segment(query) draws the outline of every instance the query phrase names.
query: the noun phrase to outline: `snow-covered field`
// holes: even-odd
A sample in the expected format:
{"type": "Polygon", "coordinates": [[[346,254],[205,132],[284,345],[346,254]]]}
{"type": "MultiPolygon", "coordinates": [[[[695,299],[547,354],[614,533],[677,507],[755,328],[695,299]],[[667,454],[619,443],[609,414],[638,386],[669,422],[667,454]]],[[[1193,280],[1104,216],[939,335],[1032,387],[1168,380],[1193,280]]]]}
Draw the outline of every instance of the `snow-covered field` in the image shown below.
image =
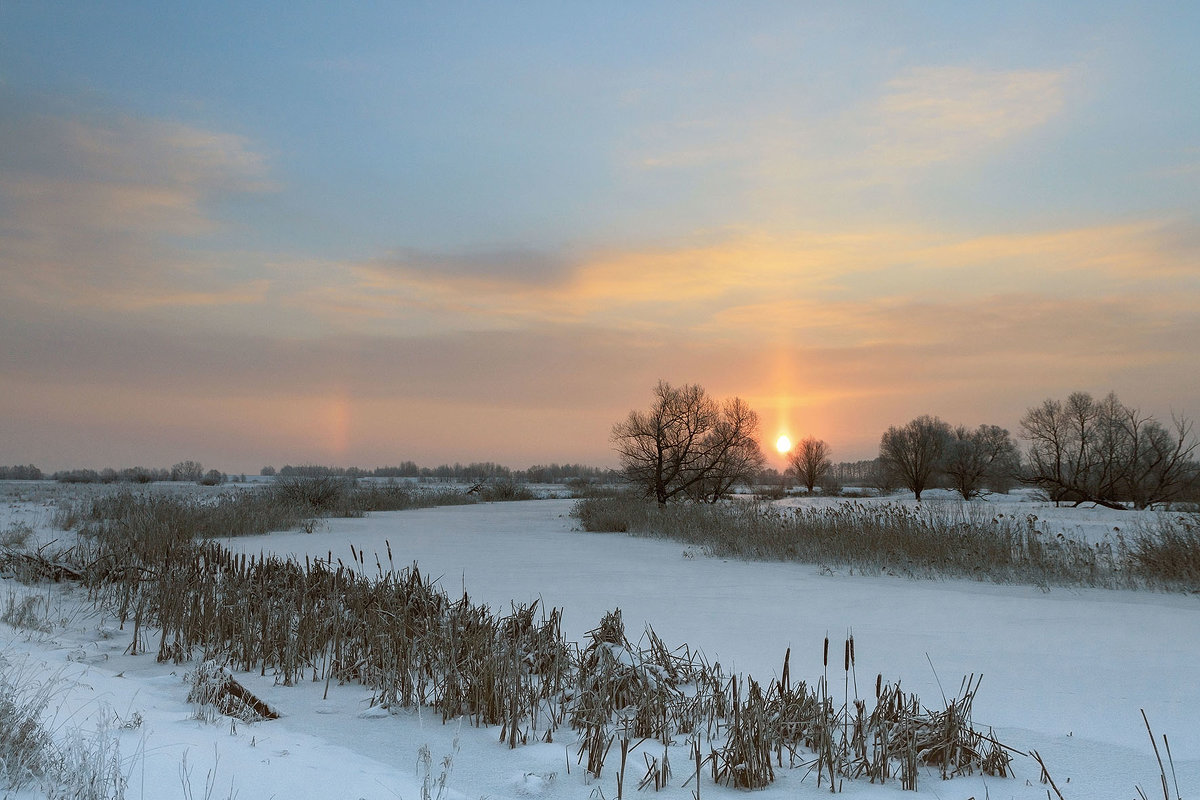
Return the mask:
{"type": "MultiPolygon", "coordinates": [[[[838,649],[848,631],[854,631],[859,691],[868,695],[877,672],[933,704],[971,673],[984,675],[975,705],[975,725],[994,727],[997,738],[1021,750],[1038,749],[1064,798],[1133,798],[1138,783],[1150,797],[1161,796],[1158,766],[1139,711],[1144,708],[1157,735],[1168,735],[1182,798],[1200,797],[1200,597],[1141,592],[1059,589],[864,576],[814,565],[724,561],[667,541],[578,532],[566,499],[371,514],[367,519],[325,521],[315,534],[283,533],[228,541],[234,551],[327,555],[350,562],[350,548],[383,555],[389,542],[398,567],[415,561],[453,596],[463,591],[498,608],[535,599],[562,609],[567,636],[580,642],[605,611],[620,607],[631,640],[648,623],[670,645],[688,643],[725,667],[765,679],[779,672],[786,648],[792,647],[792,676],[813,681],[822,674],[821,645],[827,633],[838,649]]],[[[100,715],[141,724],[117,729],[130,798],[204,797],[206,778],[216,775],[211,798],[422,798],[420,749],[429,747],[434,782],[451,755],[448,798],[614,798],[615,768],[590,783],[576,761],[577,747],[565,731],[556,742],[509,749],[497,741],[499,730],[442,724],[437,715],[369,709],[367,689],[334,685],[324,701],[324,684],[276,687],[270,675],[240,674],[236,678],[282,713],[282,719],[251,725],[195,720],[184,678],[189,666],[160,665],[149,655],[125,656],[129,635],[84,607],[80,591],[65,587],[25,587],[5,580],[0,598],[37,593],[57,624],[46,634],[0,625],[0,653],[32,680],[55,679],[52,726],[59,736],[92,729],[100,715]],[[180,774],[185,755],[191,779],[180,774]]],[[[922,776],[917,796],[945,798],[1043,798],[1048,792],[1032,759],[1017,758],[1015,779],[963,777],[944,783],[932,771],[922,776]]],[[[1095,535],[1133,523],[1133,514],[992,501],[991,513],[1036,514],[1048,525],[1095,535]]],[[[9,499],[0,515],[0,531],[26,521],[42,542],[63,534],[50,529],[46,501],[9,499]]],[[[763,798],[805,797],[826,793],[805,770],[782,770],[763,798]]],[[[691,798],[685,747],[671,754],[675,772],[664,798],[691,798]]],[[[845,782],[844,796],[865,798],[913,797],[897,787],[845,782]]],[[[731,797],[740,793],[705,781],[700,786],[703,798],[731,797]]],[[[644,770],[640,752],[634,751],[627,796],[644,770]]]]}

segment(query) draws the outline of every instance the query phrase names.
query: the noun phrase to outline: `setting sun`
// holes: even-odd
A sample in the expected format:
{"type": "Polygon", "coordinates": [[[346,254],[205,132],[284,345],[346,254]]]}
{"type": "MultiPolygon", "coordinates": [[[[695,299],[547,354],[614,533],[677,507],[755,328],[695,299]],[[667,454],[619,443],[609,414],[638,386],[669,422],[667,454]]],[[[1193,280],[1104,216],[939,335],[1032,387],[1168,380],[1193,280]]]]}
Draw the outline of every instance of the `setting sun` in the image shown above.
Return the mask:
{"type": "Polygon", "coordinates": [[[786,453],[791,450],[792,444],[790,438],[786,435],[780,435],[776,442],[776,447],[779,453],[786,453]]]}

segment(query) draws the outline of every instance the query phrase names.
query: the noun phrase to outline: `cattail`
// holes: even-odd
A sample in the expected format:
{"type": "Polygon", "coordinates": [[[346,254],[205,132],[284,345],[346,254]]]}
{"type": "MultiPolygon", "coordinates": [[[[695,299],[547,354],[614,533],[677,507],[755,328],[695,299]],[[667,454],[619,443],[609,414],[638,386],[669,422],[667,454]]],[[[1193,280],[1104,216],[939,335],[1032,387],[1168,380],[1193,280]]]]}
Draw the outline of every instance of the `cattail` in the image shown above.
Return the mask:
{"type": "Polygon", "coordinates": [[[849,640],[845,641],[844,654],[844,671],[848,672],[850,667],[851,651],[851,645],[849,640]]]}
{"type": "Polygon", "coordinates": [[[877,676],[875,691],[877,703],[881,696],[882,679],[882,675],[880,672],[877,676]]]}
{"type": "Polygon", "coordinates": [[[823,664],[827,669],[828,665],[829,643],[829,638],[827,634],[824,640],[824,645],[823,664]]]}

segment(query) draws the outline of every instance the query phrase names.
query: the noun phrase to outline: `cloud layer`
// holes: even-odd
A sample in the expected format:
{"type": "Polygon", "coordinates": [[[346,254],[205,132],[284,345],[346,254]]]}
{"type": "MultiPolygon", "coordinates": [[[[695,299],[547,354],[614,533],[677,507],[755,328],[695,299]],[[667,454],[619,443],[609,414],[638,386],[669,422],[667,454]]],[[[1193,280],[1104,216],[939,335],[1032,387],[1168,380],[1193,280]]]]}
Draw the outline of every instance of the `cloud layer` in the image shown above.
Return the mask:
{"type": "Polygon", "coordinates": [[[1190,344],[1200,340],[1200,219],[1188,181],[1196,160],[1194,143],[1148,159],[1094,103],[1107,90],[1085,47],[1035,58],[992,54],[929,62],[915,46],[867,47],[849,37],[838,59],[782,29],[719,32],[730,48],[704,62],[681,40],[661,54],[609,65],[599,53],[494,50],[490,39],[444,70],[429,61],[416,73],[366,47],[259,66],[263,87],[128,101],[93,93],[1,87],[0,220],[0,378],[0,462],[42,462],[47,468],[198,459],[229,469],[252,469],[260,461],[388,462],[462,460],[611,462],[609,426],[646,400],[655,380],[700,382],[716,395],[743,395],[762,414],[767,432],[826,437],[838,458],[870,457],[885,426],[928,412],[958,423],[1014,426],[1025,407],[1072,390],[1109,391],[1156,414],[1199,413],[1200,382],[1190,344]],[[241,108],[229,121],[211,108],[241,108]]]}

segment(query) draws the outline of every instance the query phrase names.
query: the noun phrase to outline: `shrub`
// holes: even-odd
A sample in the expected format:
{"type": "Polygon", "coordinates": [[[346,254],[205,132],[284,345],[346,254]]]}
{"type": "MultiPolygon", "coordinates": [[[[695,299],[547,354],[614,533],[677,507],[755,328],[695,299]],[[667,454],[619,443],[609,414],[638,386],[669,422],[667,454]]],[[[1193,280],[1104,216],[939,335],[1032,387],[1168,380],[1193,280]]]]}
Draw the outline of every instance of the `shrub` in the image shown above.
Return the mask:
{"type": "Polygon", "coordinates": [[[326,476],[321,477],[283,477],[277,478],[270,490],[271,494],[282,503],[302,509],[308,509],[311,515],[331,514],[335,509],[344,509],[354,486],[353,480],[326,476]]]}
{"type": "Polygon", "coordinates": [[[490,502],[532,500],[537,498],[526,485],[509,480],[500,480],[498,481],[485,483],[471,489],[482,501],[490,502]]]}
{"type": "Polygon", "coordinates": [[[603,497],[587,498],[575,504],[570,514],[579,520],[583,530],[591,532],[630,532],[645,531],[649,529],[651,517],[660,512],[641,497],[629,491],[625,491],[616,495],[603,497]]]}
{"type": "Polygon", "coordinates": [[[207,472],[198,480],[198,484],[206,486],[215,486],[223,483],[224,477],[221,472],[215,469],[212,469],[207,472]]]}
{"type": "Polygon", "coordinates": [[[762,500],[773,501],[782,499],[787,496],[787,492],[785,488],[782,484],[769,484],[756,487],[754,493],[756,497],[762,500]]]}

